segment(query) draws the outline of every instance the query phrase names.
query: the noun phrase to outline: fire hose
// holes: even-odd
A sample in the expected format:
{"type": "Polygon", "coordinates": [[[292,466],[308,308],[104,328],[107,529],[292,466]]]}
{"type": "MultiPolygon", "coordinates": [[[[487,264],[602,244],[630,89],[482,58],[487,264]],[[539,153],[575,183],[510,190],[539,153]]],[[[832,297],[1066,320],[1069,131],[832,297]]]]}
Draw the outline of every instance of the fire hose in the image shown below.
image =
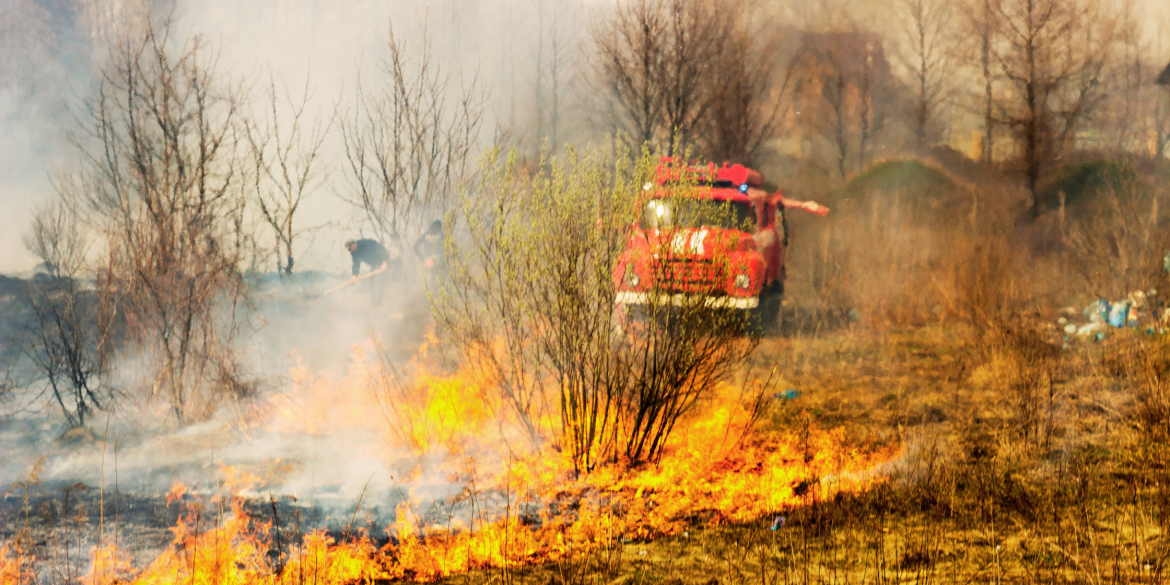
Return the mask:
{"type": "Polygon", "coordinates": [[[382,267],[357,278],[349,280],[347,282],[324,291],[320,296],[322,297],[346,288],[355,284],[361,281],[372,277],[387,270],[387,267],[382,267]]]}

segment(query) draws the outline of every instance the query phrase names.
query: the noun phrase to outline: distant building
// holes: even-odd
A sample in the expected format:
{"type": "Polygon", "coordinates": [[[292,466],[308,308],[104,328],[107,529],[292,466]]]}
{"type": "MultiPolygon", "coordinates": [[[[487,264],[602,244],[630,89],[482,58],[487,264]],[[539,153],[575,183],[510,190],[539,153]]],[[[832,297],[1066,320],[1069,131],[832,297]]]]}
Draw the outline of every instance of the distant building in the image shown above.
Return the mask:
{"type": "Polygon", "coordinates": [[[1170,65],[1169,64],[1161,73],[1155,82],[1159,85],[1170,86],[1170,65]]]}

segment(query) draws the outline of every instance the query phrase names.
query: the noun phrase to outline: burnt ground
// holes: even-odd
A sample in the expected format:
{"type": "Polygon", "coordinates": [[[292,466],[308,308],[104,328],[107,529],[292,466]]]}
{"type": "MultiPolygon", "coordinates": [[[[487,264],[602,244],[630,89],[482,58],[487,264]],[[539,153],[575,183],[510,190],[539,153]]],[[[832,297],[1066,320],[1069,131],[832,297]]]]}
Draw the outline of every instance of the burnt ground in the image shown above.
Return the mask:
{"type": "MultiPolygon", "coordinates": [[[[394,506],[406,496],[392,479],[398,470],[386,469],[371,456],[337,452],[335,443],[360,445],[369,438],[359,434],[338,438],[267,434],[254,430],[243,434],[237,427],[239,412],[219,413],[213,420],[177,430],[167,423],[168,414],[150,405],[122,405],[110,420],[87,421],[86,429],[67,430],[55,405],[35,389],[0,397],[0,543],[11,541],[28,528],[36,557],[64,559],[67,547],[75,564],[78,549],[87,556],[101,531],[110,536],[116,528],[125,552],[136,566],[143,566],[170,548],[176,521],[191,505],[202,506],[205,523],[214,524],[217,509],[211,501],[221,465],[230,465],[266,479],[245,503],[250,517],[260,522],[274,522],[273,547],[297,541],[305,531],[323,529],[339,540],[353,529],[365,529],[375,541],[386,542],[385,526],[394,521],[394,506]],[[168,505],[166,493],[176,480],[187,484],[193,494],[168,505]],[[113,443],[118,442],[120,453],[120,485],[115,493],[113,443]],[[43,457],[44,466],[36,480],[28,475],[33,464],[43,457]],[[104,470],[106,491],[99,488],[104,470]],[[360,512],[353,514],[361,497],[360,512]]],[[[318,293],[334,281],[268,287],[255,319],[256,343],[247,348],[260,370],[249,371],[260,393],[287,384],[289,369],[300,363],[313,372],[325,372],[338,380],[349,368],[354,342],[376,334],[390,357],[403,362],[416,352],[430,323],[425,314],[425,297],[418,291],[391,288],[382,303],[373,304],[367,289],[355,286],[325,298],[318,293]]],[[[27,281],[0,275],[0,367],[19,357],[20,334],[30,315],[23,294],[27,281]]],[[[19,375],[21,382],[35,379],[19,375]]]]}
{"type": "MultiPolygon", "coordinates": [[[[195,522],[206,528],[216,525],[217,515],[230,514],[230,509],[219,509],[205,497],[187,495],[168,504],[167,495],[156,491],[120,490],[115,494],[81,483],[51,481],[32,486],[26,503],[24,490],[16,487],[0,498],[0,542],[12,541],[28,527],[36,557],[51,558],[63,555],[67,545],[73,550],[89,551],[96,542],[99,529],[109,536],[117,532],[123,554],[129,554],[134,566],[145,566],[169,550],[174,536],[170,529],[175,526],[181,515],[202,520],[195,522]]],[[[270,498],[251,498],[246,501],[245,509],[254,522],[272,522],[272,546],[274,554],[279,547],[298,542],[306,531],[322,529],[339,540],[350,533],[347,520],[286,496],[274,496],[270,498]]],[[[361,528],[362,519],[385,517],[387,509],[379,504],[358,515],[357,528],[361,528]]],[[[370,523],[370,536],[375,542],[384,543],[388,538],[380,523],[370,523]]]]}

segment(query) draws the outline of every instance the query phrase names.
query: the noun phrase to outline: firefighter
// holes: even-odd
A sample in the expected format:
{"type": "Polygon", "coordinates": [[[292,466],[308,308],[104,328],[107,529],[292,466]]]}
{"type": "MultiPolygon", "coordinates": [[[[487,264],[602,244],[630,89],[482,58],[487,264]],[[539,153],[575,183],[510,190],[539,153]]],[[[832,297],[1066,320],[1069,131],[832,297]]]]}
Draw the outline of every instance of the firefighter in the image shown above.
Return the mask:
{"type": "Polygon", "coordinates": [[[429,270],[435,268],[436,262],[440,259],[443,234],[442,222],[439,220],[435,220],[430,225],[429,229],[417,239],[413,246],[413,252],[419,259],[424,261],[425,267],[429,270]]]}
{"type": "MultiPolygon", "coordinates": [[[[344,245],[352,257],[352,274],[350,282],[357,281],[362,263],[368,264],[371,271],[384,271],[388,269],[392,258],[390,254],[384,246],[375,240],[368,239],[348,240],[344,245]]],[[[386,275],[378,275],[369,277],[371,294],[375,302],[380,302],[387,280],[386,275]]]]}

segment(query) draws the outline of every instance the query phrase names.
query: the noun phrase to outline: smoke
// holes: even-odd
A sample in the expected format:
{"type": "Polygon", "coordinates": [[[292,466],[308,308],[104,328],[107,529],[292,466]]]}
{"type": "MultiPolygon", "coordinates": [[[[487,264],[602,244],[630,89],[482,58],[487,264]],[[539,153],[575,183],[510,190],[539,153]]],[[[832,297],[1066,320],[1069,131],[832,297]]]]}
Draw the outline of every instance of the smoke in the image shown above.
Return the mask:
{"type": "MultiPolygon", "coordinates": [[[[448,72],[452,89],[479,83],[490,95],[482,147],[503,127],[523,141],[534,122],[534,72],[541,39],[540,13],[557,0],[522,0],[328,3],[320,0],[244,1],[213,0],[206,2],[179,2],[174,10],[176,47],[201,34],[217,52],[217,70],[224,80],[243,83],[251,99],[245,114],[264,108],[263,90],[271,74],[279,88],[286,84],[295,99],[307,86],[311,98],[305,112],[312,118],[324,118],[353,106],[357,81],[374,88],[386,80],[378,65],[387,56],[390,28],[416,52],[428,41],[438,64],[448,72]]],[[[36,387],[16,399],[20,411],[0,433],[6,456],[0,464],[0,485],[20,479],[40,456],[48,457],[44,479],[97,483],[114,468],[113,445],[118,444],[117,465],[123,486],[163,491],[176,479],[195,484],[214,484],[221,464],[266,471],[267,489],[308,498],[313,493],[351,507],[368,482],[369,496],[404,489],[400,480],[412,470],[395,467],[394,461],[419,462],[387,450],[385,433],[356,428],[323,435],[267,432],[261,419],[256,427],[241,431],[242,413],[226,407],[208,421],[174,432],[172,416],[161,397],[121,400],[109,420],[90,421],[91,434],[63,439],[56,404],[36,387]]],[[[37,203],[54,197],[50,172],[76,169],[82,155],[69,141],[84,103],[92,94],[107,40],[150,13],[157,19],[169,13],[168,3],[122,2],[98,8],[89,3],[18,0],[14,9],[0,9],[0,63],[0,87],[0,255],[0,272],[29,272],[38,260],[24,250],[20,238],[37,203]]],[[[334,127],[324,146],[326,180],[304,203],[297,216],[298,228],[312,229],[296,245],[298,284],[289,290],[268,277],[257,294],[258,307],[242,333],[241,367],[261,398],[288,389],[291,370],[299,365],[315,374],[341,380],[352,365],[354,348],[375,337],[404,361],[421,342],[427,323],[425,292],[419,288],[392,292],[381,306],[372,304],[363,285],[320,299],[305,298],[347,279],[350,259],[341,243],[367,232],[357,211],[340,199],[347,187],[340,135],[334,127]]],[[[150,387],[145,363],[129,357],[117,366],[122,378],[109,381],[117,389],[150,387]]],[[[256,224],[258,242],[272,241],[266,225],[256,224]]],[[[432,489],[439,496],[450,486],[445,480],[432,489]]]]}
{"type": "MultiPolygon", "coordinates": [[[[378,347],[404,362],[417,349],[425,329],[426,300],[419,288],[396,291],[376,305],[365,286],[355,286],[322,298],[306,298],[277,285],[257,308],[264,323],[240,354],[256,387],[253,396],[227,402],[208,420],[176,430],[169,405],[162,398],[131,392],[89,423],[86,429],[65,432],[48,396],[33,388],[22,395],[23,408],[0,425],[0,447],[6,455],[0,462],[0,487],[22,479],[38,460],[44,459],[43,482],[78,482],[149,494],[162,494],[177,480],[196,492],[217,492],[227,466],[258,476],[262,482],[241,495],[290,496],[332,525],[348,519],[358,501],[381,522],[393,518],[395,503],[411,499],[424,505],[456,494],[463,486],[443,472],[448,453],[439,447],[421,455],[395,445],[368,376],[377,373],[378,347]]],[[[122,388],[149,388],[149,381],[138,378],[149,368],[129,357],[116,367],[120,376],[105,383],[122,388]]],[[[321,291],[316,284],[304,288],[321,291]]]]}
{"type": "MultiPolygon", "coordinates": [[[[539,48],[552,37],[551,0],[489,0],[477,3],[452,0],[330,3],[319,0],[178,2],[172,11],[169,1],[120,3],[100,9],[85,2],[48,3],[41,0],[14,0],[16,6],[0,13],[0,56],[13,65],[0,67],[0,121],[5,131],[0,141],[0,273],[28,271],[37,261],[18,242],[35,203],[54,195],[48,173],[55,168],[73,168],[81,157],[65,137],[78,129],[75,115],[91,92],[107,41],[121,30],[145,19],[148,12],[156,20],[172,13],[176,22],[174,39],[177,46],[200,34],[218,53],[217,69],[224,79],[242,82],[249,91],[252,111],[264,108],[262,91],[270,76],[297,96],[307,87],[311,98],[307,110],[312,117],[326,117],[353,107],[358,78],[366,87],[378,87],[386,77],[378,68],[386,56],[390,29],[416,54],[427,41],[438,64],[448,73],[453,90],[478,85],[490,94],[482,148],[501,130],[532,146],[539,142],[533,131],[540,113],[536,107],[537,59],[548,59],[539,48]]],[[[305,202],[301,212],[305,228],[320,227],[300,244],[298,268],[313,270],[336,270],[345,263],[340,245],[347,236],[362,231],[361,216],[337,197],[347,189],[340,137],[335,127],[325,146],[327,181],[305,202]]],[[[561,76],[569,79],[588,8],[563,1],[575,7],[560,17],[575,19],[565,42],[561,76]]],[[[569,83],[560,90],[568,96],[569,83]]]]}

